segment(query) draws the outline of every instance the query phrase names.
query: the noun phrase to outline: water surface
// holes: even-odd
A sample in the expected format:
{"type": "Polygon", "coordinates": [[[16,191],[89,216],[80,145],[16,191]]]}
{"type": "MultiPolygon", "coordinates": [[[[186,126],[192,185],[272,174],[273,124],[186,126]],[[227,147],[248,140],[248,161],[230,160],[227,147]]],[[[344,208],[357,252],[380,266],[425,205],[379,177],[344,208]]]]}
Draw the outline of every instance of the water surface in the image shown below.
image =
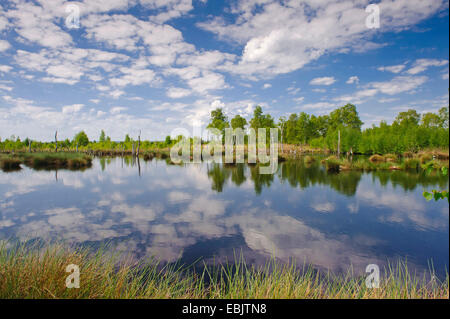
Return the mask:
{"type": "Polygon", "coordinates": [[[283,261],[294,259],[299,263],[308,262],[319,268],[339,272],[346,270],[352,265],[357,272],[363,271],[368,264],[386,265],[387,261],[407,258],[410,267],[420,270],[428,269],[431,261],[438,274],[443,275],[449,262],[449,207],[447,201],[427,202],[422,196],[423,190],[448,188],[448,178],[412,172],[344,172],[329,175],[318,163],[308,166],[299,161],[280,163],[278,171],[275,175],[259,175],[259,167],[242,164],[229,166],[215,163],[169,165],[163,160],[133,162],[130,158],[95,158],[92,168],[84,171],[37,171],[26,168],[18,172],[8,173],[0,172],[0,240],[61,239],[72,243],[95,246],[108,243],[139,258],[154,256],[165,262],[180,260],[188,264],[202,257],[207,262],[230,259],[238,252],[242,253],[248,263],[261,264],[271,255],[283,261]]]}

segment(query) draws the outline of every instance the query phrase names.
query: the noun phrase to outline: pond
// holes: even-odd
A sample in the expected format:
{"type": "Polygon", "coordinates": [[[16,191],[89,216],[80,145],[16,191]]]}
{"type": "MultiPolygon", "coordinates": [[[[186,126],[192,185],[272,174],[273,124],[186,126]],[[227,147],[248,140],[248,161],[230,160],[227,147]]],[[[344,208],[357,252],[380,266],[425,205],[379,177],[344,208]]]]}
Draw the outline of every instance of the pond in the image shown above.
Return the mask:
{"type": "Polygon", "coordinates": [[[92,168],[82,171],[37,171],[24,167],[21,171],[8,173],[0,172],[0,240],[62,240],[66,242],[97,247],[107,243],[116,249],[132,254],[136,258],[156,257],[164,262],[180,262],[188,264],[202,259],[208,263],[234,260],[235,256],[242,255],[249,264],[261,264],[273,256],[281,261],[296,260],[297,264],[309,263],[318,268],[339,273],[352,267],[357,272],[363,272],[368,263],[383,266],[400,258],[408,261],[408,267],[421,272],[433,267],[439,276],[444,276],[449,262],[449,206],[447,201],[427,202],[422,195],[423,190],[448,189],[448,178],[436,175],[428,176],[422,173],[395,171],[327,173],[318,162],[308,166],[299,160],[281,163],[274,175],[260,175],[258,166],[242,164],[230,165],[214,163],[171,165],[166,160],[138,161],[127,158],[94,158],[92,168]]]}

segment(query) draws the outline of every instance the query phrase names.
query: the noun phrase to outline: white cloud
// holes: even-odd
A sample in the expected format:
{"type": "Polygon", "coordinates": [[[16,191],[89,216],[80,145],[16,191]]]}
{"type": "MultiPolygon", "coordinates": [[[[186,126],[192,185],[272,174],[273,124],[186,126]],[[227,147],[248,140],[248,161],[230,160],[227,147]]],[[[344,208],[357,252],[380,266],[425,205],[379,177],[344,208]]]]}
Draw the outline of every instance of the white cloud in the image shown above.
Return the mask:
{"type": "Polygon", "coordinates": [[[413,90],[425,83],[429,79],[425,76],[398,76],[389,81],[383,82],[373,82],[368,85],[370,87],[377,90],[382,93],[390,95],[394,95],[399,93],[406,92],[413,90]]]}
{"type": "Polygon", "coordinates": [[[84,106],[84,104],[72,104],[74,105],[63,106],[62,111],[63,114],[67,114],[76,113],[82,110],[84,106]]]}
{"type": "MultiPolygon", "coordinates": [[[[368,14],[364,11],[368,1],[354,1],[338,2],[330,0],[314,1],[287,1],[281,2],[273,0],[244,0],[231,5],[230,12],[234,15],[234,19],[225,19],[221,17],[217,17],[207,22],[197,23],[199,27],[214,33],[223,39],[231,40],[240,44],[244,47],[240,61],[236,64],[229,65],[228,70],[246,77],[258,76],[263,77],[271,77],[277,74],[290,72],[301,68],[307,64],[330,52],[359,51],[375,49],[385,44],[372,43],[370,39],[374,33],[366,27],[365,22],[368,14]]],[[[382,0],[379,4],[382,14],[382,27],[377,33],[405,29],[430,16],[447,5],[444,0],[429,2],[425,2],[421,0],[382,0]]]]}
{"type": "Polygon", "coordinates": [[[448,60],[427,59],[420,59],[416,60],[413,66],[413,67],[406,71],[406,73],[413,75],[424,72],[426,70],[430,67],[435,66],[435,67],[444,66],[448,64],[448,60]]]}
{"type": "Polygon", "coordinates": [[[380,71],[386,71],[397,74],[398,73],[400,73],[405,67],[405,65],[403,64],[398,64],[400,65],[386,66],[382,66],[377,69],[380,71]]]}
{"type": "Polygon", "coordinates": [[[9,91],[9,92],[13,90],[13,88],[7,85],[5,85],[1,83],[0,84],[0,90],[2,90],[9,91]]]}
{"type": "Polygon", "coordinates": [[[118,114],[122,112],[127,110],[127,108],[125,107],[115,106],[117,107],[113,107],[110,109],[110,113],[113,114],[118,114]]]}
{"type": "Polygon", "coordinates": [[[179,98],[185,97],[190,95],[191,93],[191,91],[187,89],[182,88],[178,88],[172,87],[174,88],[169,88],[166,93],[167,96],[174,99],[179,98]]]}
{"type": "Polygon", "coordinates": [[[145,6],[147,6],[153,9],[158,9],[163,11],[156,15],[149,18],[153,21],[156,21],[161,23],[174,18],[177,18],[187,13],[193,9],[192,0],[140,0],[140,3],[145,6]]]}
{"type": "Polygon", "coordinates": [[[6,73],[12,70],[12,67],[7,65],[0,65],[0,72],[5,73],[6,73]]]}
{"type": "Polygon", "coordinates": [[[112,90],[114,91],[110,91],[109,94],[109,95],[115,99],[116,99],[125,94],[126,93],[122,90],[112,90]]]}
{"type": "Polygon", "coordinates": [[[351,76],[346,82],[347,84],[351,84],[355,83],[358,84],[359,82],[359,78],[356,76],[351,76]]]}
{"type": "Polygon", "coordinates": [[[266,89],[271,87],[273,86],[269,83],[265,83],[263,86],[263,89],[266,89]]]}
{"type": "Polygon", "coordinates": [[[304,97],[297,97],[299,98],[294,98],[293,101],[297,103],[300,103],[304,101],[304,97]]]}
{"type": "Polygon", "coordinates": [[[8,41],[4,40],[0,40],[0,52],[1,52],[5,51],[11,47],[11,46],[8,41]]]}
{"type": "Polygon", "coordinates": [[[315,78],[310,81],[310,85],[323,85],[327,86],[332,84],[336,82],[335,78],[333,77],[318,77],[320,78],[315,78]]]}
{"type": "Polygon", "coordinates": [[[42,2],[42,6],[28,2],[20,1],[10,4],[13,6],[5,12],[6,17],[10,19],[14,27],[15,32],[19,35],[20,39],[26,42],[36,43],[44,47],[54,48],[58,48],[66,46],[72,43],[72,39],[69,32],[63,30],[53,22],[56,16],[61,17],[66,17],[64,2],[60,0],[56,0],[51,3],[42,2]]]}
{"type": "Polygon", "coordinates": [[[323,109],[327,110],[336,107],[337,104],[333,103],[325,102],[318,102],[316,103],[311,103],[302,105],[302,108],[307,109],[323,109]]]}

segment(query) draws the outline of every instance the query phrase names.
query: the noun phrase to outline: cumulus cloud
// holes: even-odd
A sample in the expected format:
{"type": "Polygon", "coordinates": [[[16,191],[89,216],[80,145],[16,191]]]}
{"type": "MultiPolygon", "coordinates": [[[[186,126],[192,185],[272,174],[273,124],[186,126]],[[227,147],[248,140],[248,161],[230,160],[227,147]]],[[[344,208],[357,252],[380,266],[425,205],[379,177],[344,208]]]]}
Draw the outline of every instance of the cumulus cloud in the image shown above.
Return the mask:
{"type": "Polygon", "coordinates": [[[0,40],[0,52],[8,50],[11,46],[8,41],[4,40],[0,40]]]}
{"type": "Polygon", "coordinates": [[[435,67],[444,66],[448,64],[448,60],[427,59],[418,59],[410,69],[405,72],[412,75],[413,75],[424,72],[426,70],[430,67],[435,67]]]}
{"type": "Polygon", "coordinates": [[[181,88],[177,88],[173,87],[175,88],[169,88],[166,93],[166,94],[168,97],[176,99],[176,98],[180,98],[188,96],[191,94],[191,91],[187,89],[181,88]]]}
{"type": "Polygon", "coordinates": [[[77,113],[78,112],[84,107],[84,104],[72,104],[74,105],[63,106],[62,111],[63,114],[77,113]]]}
{"type": "Polygon", "coordinates": [[[336,82],[335,78],[333,77],[318,77],[320,78],[315,78],[310,81],[310,84],[313,85],[323,85],[327,86],[332,84],[336,82]]]}
{"type": "Polygon", "coordinates": [[[376,68],[380,71],[386,71],[397,74],[398,73],[400,73],[405,67],[405,65],[403,64],[398,64],[400,65],[387,66],[383,66],[376,68]]]}
{"type": "MultiPolygon", "coordinates": [[[[247,0],[231,5],[231,12],[236,18],[232,20],[226,20],[221,17],[214,18],[209,21],[198,23],[198,26],[217,35],[221,38],[234,41],[244,46],[243,54],[238,64],[230,66],[229,70],[245,76],[249,74],[258,75],[262,77],[290,72],[301,68],[328,52],[359,51],[378,48],[381,44],[370,42],[371,32],[365,25],[367,1],[350,1],[337,3],[331,0],[317,1],[287,1],[281,2],[273,0],[247,0]]],[[[441,8],[445,6],[445,1],[426,2],[419,0],[399,0],[395,1],[383,0],[378,4],[382,13],[383,25],[381,32],[404,29],[409,27],[435,13],[441,8]]]]}
{"type": "Polygon", "coordinates": [[[382,93],[390,95],[394,95],[396,94],[413,90],[417,88],[424,83],[429,79],[425,76],[398,76],[389,81],[383,82],[373,82],[369,84],[369,88],[370,87],[377,90],[382,93]]]}
{"type": "Polygon", "coordinates": [[[359,78],[356,76],[351,76],[346,82],[347,84],[351,84],[355,83],[358,84],[359,82],[359,78]]]}

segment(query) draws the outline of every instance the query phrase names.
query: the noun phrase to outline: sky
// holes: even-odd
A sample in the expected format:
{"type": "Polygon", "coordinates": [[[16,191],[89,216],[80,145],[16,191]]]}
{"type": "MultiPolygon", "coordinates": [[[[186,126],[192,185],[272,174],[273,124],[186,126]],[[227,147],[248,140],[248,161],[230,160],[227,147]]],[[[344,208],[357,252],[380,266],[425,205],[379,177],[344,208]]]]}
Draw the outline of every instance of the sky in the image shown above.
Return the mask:
{"type": "Polygon", "coordinates": [[[449,1],[397,0],[368,1],[292,0],[279,1],[267,0],[95,0],[73,1],[51,0],[1,0],[0,5],[0,138],[5,139],[12,135],[46,141],[52,140],[57,129],[60,139],[71,138],[83,129],[91,139],[98,140],[102,128],[113,140],[123,140],[126,133],[135,138],[141,130],[143,139],[160,140],[182,128],[193,133],[193,125],[207,126],[210,111],[221,106],[230,118],[238,114],[250,120],[255,105],[259,105],[276,119],[294,113],[325,114],[350,102],[356,106],[365,128],[384,120],[390,123],[399,112],[414,108],[420,113],[433,112],[449,104],[449,1]]]}

